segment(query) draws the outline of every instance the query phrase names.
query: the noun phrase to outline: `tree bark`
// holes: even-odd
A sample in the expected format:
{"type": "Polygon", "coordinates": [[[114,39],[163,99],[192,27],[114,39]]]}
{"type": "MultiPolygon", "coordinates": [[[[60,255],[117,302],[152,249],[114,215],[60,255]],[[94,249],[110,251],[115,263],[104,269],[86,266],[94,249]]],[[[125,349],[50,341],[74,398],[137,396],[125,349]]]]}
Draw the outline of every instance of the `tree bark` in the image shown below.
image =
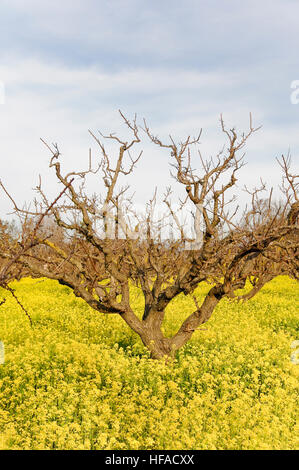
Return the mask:
{"type": "Polygon", "coordinates": [[[143,338],[141,338],[144,344],[150,352],[150,357],[153,359],[168,359],[174,355],[174,354],[171,349],[171,345],[168,338],[166,338],[162,336],[162,337],[157,338],[153,339],[148,338],[150,339],[143,340],[143,338]]]}
{"type": "Polygon", "coordinates": [[[185,320],[180,328],[176,334],[172,337],[171,342],[171,349],[173,352],[181,348],[191,337],[196,329],[202,324],[208,321],[212,314],[215,308],[221,299],[225,294],[223,286],[221,285],[212,287],[205,298],[203,303],[201,307],[193,313],[185,320]]]}
{"type": "Polygon", "coordinates": [[[155,306],[146,306],[145,310],[146,314],[143,321],[140,321],[131,311],[121,315],[128,324],[140,337],[144,345],[149,350],[152,359],[164,359],[168,360],[174,356],[177,350],[184,346],[198,327],[209,319],[218,303],[225,294],[223,285],[219,285],[211,288],[204,300],[200,308],[195,311],[185,320],[176,334],[172,337],[165,337],[161,330],[163,319],[165,314],[164,310],[160,310],[155,306]]]}
{"type": "Polygon", "coordinates": [[[171,355],[171,345],[170,338],[165,337],[162,332],[161,329],[162,324],[165,313],[163,310],[158,310],[154,308],[149,308],[151,309],[147,309],[147,314],[146,319],[144,322],[144,331],[142,335],[140,335],[143,343],[147,348],[150,352],[153,359],[161,359],[167,356],[167,357],[171,355]]]}

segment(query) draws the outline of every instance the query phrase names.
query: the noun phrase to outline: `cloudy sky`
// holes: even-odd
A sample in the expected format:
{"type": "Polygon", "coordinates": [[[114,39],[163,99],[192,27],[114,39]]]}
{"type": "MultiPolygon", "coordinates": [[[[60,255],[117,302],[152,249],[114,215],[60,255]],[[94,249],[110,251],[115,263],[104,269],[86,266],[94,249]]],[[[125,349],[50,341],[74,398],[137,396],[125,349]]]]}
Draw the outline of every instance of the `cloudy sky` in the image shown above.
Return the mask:
{"type": "MultiPolygon", "coordinates": [[[[48,165],[49,153],[39,139],[59,143],[65,169],[82,169],[87,165],[88,149],[92,147],[95,160],[99,154],[87,131],[123,132],[118,113],[119,108],[130,118],[136,113],[140,119],[146,118],[155,134],[167,139],[169,132],[177,141],[203,128],[201,150],[207,158],[221,148],[224,142],[219,127],[219,117],[221,112],[228,127],[247,130],[249,112],[253,114],[254,124],[264,126],[248,143],[246,154],[248,164],[241,172],[239,183],[253,186],[260,176],[273,185],[280,183],[280,172],[274,158],[291,150],[294,168],[298,169],[299,139],[299,104],[291,103],[291,83],[299,78],[298,56],[299,22],[299,2],[295,0],[271,0],[243,2],[235,0],[63,0],[0,0],[0,82],[5,86],[5,100],[0,106],[0,177],[20,205],[33,197],[32,189],[36,184],[40,172],[47,191],[54,196],[56,189],[48,165]]],[[[155,185],[162,189],[169,181],[169,160],[166,152],[160,153],[145,141],[143,158],[138,165],[136,176],[131,182],[140,201],[150,196],[155,185]]],[[[5,217],[10,208],[9,201],[1,194],[0,217],[5,217]]]]}

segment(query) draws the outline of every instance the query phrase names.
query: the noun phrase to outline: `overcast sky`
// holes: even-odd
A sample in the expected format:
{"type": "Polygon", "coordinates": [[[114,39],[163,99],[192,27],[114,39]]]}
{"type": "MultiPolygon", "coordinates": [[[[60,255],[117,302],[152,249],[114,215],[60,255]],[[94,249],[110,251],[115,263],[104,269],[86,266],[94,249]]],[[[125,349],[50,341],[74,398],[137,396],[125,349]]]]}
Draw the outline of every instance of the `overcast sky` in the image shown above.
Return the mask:
{"type": "MultiPolygon", "coordinates": [[[[33,197],[32,188],[36,185],[40,172],[48,192],[54,195],[56,190],[48,168],[49,153],[38,138],[59,143],[65,168],[82,169],[86,167],[89,147],[93,149],[95,161],[99,154],[87,131],[111,132],[120,130],[119,108],[131,119],[136,111],[139,119],[146,118],[154,133],[166,139],[169,133],[178,140],[203,128],[201,143],[203,155],[209,157],[225,143],[218,126],[221,112],[227,125],[242,130],[247,130],[249,112],[253,114],[254,124],[264,126],[248,143],[246,154],[247,166],[242,170],[238,184],[254,185],[261,175],[271,186],[280,183],[280,171],[274,159],[290,149],[294,165],[298,172],[299,136],[299,104],[291,104],[291,83],[299,78],[299,2],[295,0],[270,0],[242,2],[235,0],[108,0],[0,0],[0,80],[5,88],[5,100],[0,106],[0,177],[20,205],[33,197]]],[[[149,197],[156,185],[162,190],[169,181],[169,160],[167,152],[159,153],[145,142],[145,150],[132,183],[139,201],[149,197]]],[[[0,217],[5,217],[11,206],[7,198],[0,194],[0,217]]]]}

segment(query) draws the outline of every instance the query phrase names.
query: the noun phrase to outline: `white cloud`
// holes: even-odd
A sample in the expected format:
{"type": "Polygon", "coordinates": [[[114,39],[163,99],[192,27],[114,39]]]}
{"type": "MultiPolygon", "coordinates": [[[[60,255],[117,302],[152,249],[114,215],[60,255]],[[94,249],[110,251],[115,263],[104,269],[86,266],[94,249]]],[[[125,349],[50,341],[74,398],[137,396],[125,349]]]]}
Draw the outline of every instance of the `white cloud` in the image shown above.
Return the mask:
{"type": "MultiPolygon", "coordinates": [[[[20,201],[33,199],[31,189],[36,183],[39,172],[45,176],[45,183],[54,197],[55,187],[47,167],[48,153],[39,140],[41,136],[50,142],[58,142],[63,153],[64,162],[67,168],[84,168],[87,161],[87,154],[90,144],[96,149],[87,132],[88,128],[105,132],[119,131],[123,132],[117,112],[118,106],[131,118],[136,111],[140,118],[145,117],[155,133],[167,140],[169,133],[179,140],[189,134],[194,135],[202,126],[204,131],[201,147],[204,155],[208,157],[217,152],[224,142],[219,125],[219,115],[222,111],[227,125],[246,130],[248,126],[248,115],[251,110],[256,125],[264,124],[264,128],[248,142],[247,157],[249,163],[238,184],[257,181],[261,173],[272,183],[277,183],[280,179],[278,166],[273,164],[274,158],[290,148],[296,158],[298,154],[297,120],[293,123],[272,123],[268,113],[276,99],[271,93],[270,100],[264,99],[265,89],[258,89],[260,67],[242,67],[232,70],[223,66],[214,71],[203,71],[179,65],[175,67],[159,66],[125,67],[112,71],[96,66],[68,66],[59,62],[53,63],[32,58],[22,59],[12,58],[0,67],[0,79],[6,84],[6,103],[0,106],[0,176],[20,201]]],[[[146,143],[144,157],[132,182],[143,198],[150,197],[154,186],[165,187],[169,182],[169,161],[165,151],[162,158],[157,149],[146,143]]],[[[8,201],[1,196],[1,216],[9,209],[8,201]]]]}

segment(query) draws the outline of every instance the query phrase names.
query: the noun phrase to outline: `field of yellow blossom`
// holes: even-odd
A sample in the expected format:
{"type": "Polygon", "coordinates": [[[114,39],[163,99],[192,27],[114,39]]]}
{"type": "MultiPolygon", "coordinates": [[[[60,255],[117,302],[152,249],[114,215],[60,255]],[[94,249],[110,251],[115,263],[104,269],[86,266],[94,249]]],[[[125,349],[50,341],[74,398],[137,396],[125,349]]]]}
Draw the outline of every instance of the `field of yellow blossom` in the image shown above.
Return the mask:
{"type": "MultiPolygon", "coordinates": [[[[138,337],[116,315],[104,316],[93,311],[66,287],[59,286],[58,282],[41,279],[26,279],[12,284],[18,297],[32,316],[33,328],[20,308],[8,292],[0,290],[0,299],[6,297],[6,302],[0,308],[0,338],[5,344],[5,363],[0,366],[0,449],[283,449],[299,449],[298,403],[299,391],[299,364],[290,360],[292,341],[299,340],[299,300],[298,283],[286,277],[280,277],[265,286],[257,296],[246,304],[234,303],[224,300],[219,304],[210,321],[202,327],[179,353],[175,362],[169,365],[150,360],[138,337]]],[[[166,334],[174,333],[179,324],[194,307],[193,300],[181,295],[173,304],[164,325],[166,334]]],[[[136,312],[142,312],[142,295],[135,288],[132,292],[136,312]]],[[[207,291],[206,287],[198,289],[198,297],[207,291]]]]}

